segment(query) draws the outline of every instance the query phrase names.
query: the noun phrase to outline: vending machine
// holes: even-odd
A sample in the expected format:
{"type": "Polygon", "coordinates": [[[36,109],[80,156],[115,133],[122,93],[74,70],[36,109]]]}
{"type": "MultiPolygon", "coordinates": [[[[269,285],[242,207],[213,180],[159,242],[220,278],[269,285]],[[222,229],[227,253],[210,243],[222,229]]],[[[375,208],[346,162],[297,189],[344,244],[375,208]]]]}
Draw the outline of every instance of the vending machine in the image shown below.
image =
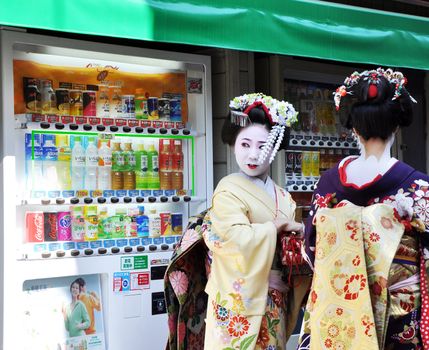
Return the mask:
{"type": "Polygon", "coordinates": [[[212,160],[210,59],[205,56],[167,52],[34,35],[2,28],[0,35],[1,176],[1,271],[0,275],[1,349],[100,350],[164,349],[167,339],[167,321],[163,291],[163,276],[173,250],[189,217],[207,208],[212,194],[212,160]]]}
{"type": "Polygon", "coordinates": [[[305,219],[311,204],[311,197],[316,184],[323,172],[334,166],[342,159],[351,155],[358,154],[358,146],[350,131],[343,127],[340,122],[341,116],[336,112],[332,94],[336,87],[335,83],[308,81],[301,79],[284,79],[284,98],[292,103],[299,111],[299,122],[293,125],[291,132],[290,146],[285,155],[284,166],[286,189],[290,192],[297,203],[297,209],[298,219],[305,219]]]}

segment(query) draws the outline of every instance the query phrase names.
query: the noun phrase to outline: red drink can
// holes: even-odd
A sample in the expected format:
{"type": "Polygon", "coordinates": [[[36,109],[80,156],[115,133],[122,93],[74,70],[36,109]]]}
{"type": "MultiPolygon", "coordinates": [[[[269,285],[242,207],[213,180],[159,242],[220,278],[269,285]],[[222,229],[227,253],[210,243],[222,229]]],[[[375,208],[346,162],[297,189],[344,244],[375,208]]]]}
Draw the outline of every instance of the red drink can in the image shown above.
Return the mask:
{"type": "Polygon", "coordinates": [[[72,239],[71,222],[71,215],[70,211],[66,211],[64,212],[58,212],[57,217],[58,236],[57,237],[58,241],[71,241],[72,239]]]}
{"type": "Polygon", "coordinates": [[[83,91],[83,116],[87,116],[92,117],[96,116],[96,110],[97,112],[96,103],[96,91],[92,91],[88,90],[90,91],[83,91]]]}
{"type": "Polygon", "coordinates": [[[25,216],[26,224],[26,241],[31,243],[40,242],[44,242],[44,213],[41,211],[34,211],[32,212],[26,212],[26,218],[25,216]]]}
{"type": "Polygon", "coordinates": [[[171,216],[170,212],[163,212],[158,215],[160,215],[161,223],[161,236],[167,236],[172,234],[171,223],[171,216]]]}
{"type": "Polygon", "coordinates": [[[55,212],[45,212],[44,215],[44,240],[47,241],[57,241],[57,213],[55,212]]]}

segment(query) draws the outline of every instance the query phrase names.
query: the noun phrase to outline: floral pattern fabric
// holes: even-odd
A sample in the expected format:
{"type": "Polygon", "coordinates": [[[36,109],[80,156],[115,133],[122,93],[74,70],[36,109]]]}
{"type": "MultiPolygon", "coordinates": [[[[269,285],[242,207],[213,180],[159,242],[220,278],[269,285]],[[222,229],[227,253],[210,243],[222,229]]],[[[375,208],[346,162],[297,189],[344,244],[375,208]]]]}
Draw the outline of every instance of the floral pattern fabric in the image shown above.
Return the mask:
{"type": "Polygon", "coordinates": [[[169,336],[167,345],[167,349],[176,350],[200,350],[204,349],[204,345],[205,325],[204,321],[207,308],[207,296],[204,290],[207,281],[206,270],[200,266],[205,266],[208,250],[202,238],[203,226],[203,219],[206,212],[203,212],[189,220],[189,224],[180,241],[177,245],[173,253],[171,261],[167,269],[164,280],[164,290],[166,301],[168,318],[169,336]]]}
{"type": "MultiPolygon", "coordinates": [[[[337,208],[345,205],[347,201],[359,206],[364,207],[382,203],[393,207],[396,219],[404,225],[405,231],[400,242],[394,251],[395,255],[387,279],[369,280],[372,302],[386,284],[390,291],[383,329],[377,328],[377,332],[385,332],[378,337],[384,338],[383,349],[429,349],[429,334],[425,335],[424,330],[426,326],[429,330],[429,320],[421,316],[425,314],[429,315],[429,299],[424,297],[428,292],[428,286],[420,283],[420,279],[428,281],[429,271],[429,254],[425,254],[429,248],[429,177],[417,171],[399,160],[385,175],[379,177],[369,184],[356,188],[344,181],[344,169],[341,162],[338,168],[333,168],[324,173],[319,182],[315,191],[305,234],[305,249],[308,261],[312,264],[322,252],[317,253],[316,244],[316,218],[318,211],[322,208],[337,208]]],[[[380,306],[374,309],[375,323],[382,323],[383,314],[379,314],[380,306]]],[[[307,334],[303,339],[303,348],[309,348],[311,337],[307,334]]],[[[377,233],[373,233],[365,243],[367,245],[378,239],[377,233]]],[[[377,256],[371,254],[366,257],[369,262],[377,256]]]]}
{"type": "MultiPolygon", "coordinates": [[[[242,315],[238,312],[241,308],[240,303],[239,293],[232,296],[235,306],[233,310],[226,309],[223,305],[227,304],[227,300],[220,300],[220,294],[218,294],[215,301],[212,301],[212,318],[209,313],[207,321],[209,325],[213,324],[213,327],[209,326],[207,328],[213,330],[213,340],[217,342],[211,348],[225,350],[244,350],[248,349],[263,350],[285,350],[286,338],[286,306],[284,294],[274,289],[270,289],[268,295],[265,313],[262,317],[248,316],[242,315]]],[[[236,288],[241,284],[238,280],[236,288]]]]}
{"type": "Polygon", "coordinates": [[[405,228],[396,217],[391,207],[386,205],[377,205],[365,208],[355,206],[349,203],[335,209],[320,209],[315,220],[317,228],[315,269],[310,295],[307,305],[302,344],[311,337],[311,349],[376,349],[383,348],[387,302],[387,281],[396,246],[398,245],[405,228]],[[328,288],[325,281],[329,281],[328,288]]]}

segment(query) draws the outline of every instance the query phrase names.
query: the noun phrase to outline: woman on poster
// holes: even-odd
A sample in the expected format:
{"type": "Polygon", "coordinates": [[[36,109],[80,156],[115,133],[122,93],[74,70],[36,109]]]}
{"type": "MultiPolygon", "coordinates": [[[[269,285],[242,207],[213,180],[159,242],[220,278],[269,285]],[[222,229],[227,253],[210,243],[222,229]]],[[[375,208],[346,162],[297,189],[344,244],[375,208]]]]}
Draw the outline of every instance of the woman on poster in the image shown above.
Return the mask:
{"type": "Polygon", "coordinates": [[[80,287],[78,278],[71,283],[70,287],[70,291],[72,299],[70,303],[63,306],[62,312],[63,314],[65,327],[69,334],[69,337],[73,337],[85,335],[85,331],[90,325],[90,319],[87,311],[84,304],[79,300],[80,287]]]}
{"type": "Polygon", "coordinates": [[[429,177],[391,156],[390,151],[397,129],[411,124],[413,99],[405,88],[406,80],[402,73],[380,68],[359,73],[354,71],[337,90],[334,99],[337,109],[351,107],[342,119],[343,125],[352,130],[360,145],[360,155],[345,158],[335,167],[325,172],[317,184],[305,233],[306,254],[314,269],[314,275],[302,327],[299,349],[395,349],[429,349],[429,315],[428,282],[429,260],[429,177]]]}

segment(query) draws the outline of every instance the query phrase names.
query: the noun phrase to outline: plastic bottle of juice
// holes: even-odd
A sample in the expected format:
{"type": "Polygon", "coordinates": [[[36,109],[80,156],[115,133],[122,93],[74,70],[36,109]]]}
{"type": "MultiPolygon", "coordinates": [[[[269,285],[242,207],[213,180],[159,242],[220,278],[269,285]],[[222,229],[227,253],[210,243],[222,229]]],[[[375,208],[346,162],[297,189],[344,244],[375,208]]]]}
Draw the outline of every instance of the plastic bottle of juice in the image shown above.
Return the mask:
{"type": "Polygon", "coordinates": [[[41,135],[44,139],[44,143],[42,147],[43,153],[42,157],[43,171],[43,176],[45,184],[45,189],[58,189],[58,175],[57,171],[58,155],[58,150],[55,144],[55,136],[51,135],[41,135]]]}
{"type": "Polygon", "coordinates": [[[71,149],[68,142],[68,135],[60,134],[56,136],[56,143],[58,151],[58,159],[57,170],[58,176],[59,188],[63,190],[70,190],[72,186],[71,181],[71,175],[70,171],[71,161],[71,149]]]}
{"type": "Polygon", "coordinates": [[[124,143],[124,169],[123,173],[124,181],[124,189],[130,190],[131,189],[135,189],[136,187],[135,169],[136,161],[134,151],[132,148],[132,143],[128,141],[124,143]]]}
{"type": "Polygon", "coordinates": [[[151,142],[147,153],[148,157],[148,188],[154,190],[160,189],[159,172],[159,164],[158,153],[155,148],[154,143],[155,142],[151,142]]]}
{"type": "Polygon", "coordinates": [[[85,163],[86,163],[85,150],[81,143],[81,137],[77,136],[74,140],[74,145],[72,149],[71,163],[72,183],[72,190],[80,190],[84,189],[84,185],[85,163]]]}
{"type": "Polygon", "coordinates": [[[100,139],[100,147],[98,150],[98,177],[97,181],[98,185],[98,189],[103,190],[111,189],[112,187],[111,183],[112,163],[112,152],[109,146],[109,140],[105,139],[100,139]]]}
{"type": "Polygon", "coordinates": [[[95,137],[90,136],[88,139],[88,144],[85,155],[86,160],[85,173],[85,189],[89,190],[93,190],[97,189],[97,170],[99,157],[98,156],[98,149],[96,145],[96,141],[95,137]]]}
{"type": "Polygon", "coordinates": [[[136,189],[147,189],[148,187],[148,156],[146,151],[144,148],[144,144],[138,144],[137,149],[135,153],[135,158],[136,162],[135,167],[136,185],[136,189]]]}
{"type": "Polygon", "coordinates": [[[112,159],[112,189],[116,190],[120,190],[124,188],[123,170],[125,162],[124,159],[124,154],[121,148],[120,142],[114,140],[113,144],[112,159]]]}

